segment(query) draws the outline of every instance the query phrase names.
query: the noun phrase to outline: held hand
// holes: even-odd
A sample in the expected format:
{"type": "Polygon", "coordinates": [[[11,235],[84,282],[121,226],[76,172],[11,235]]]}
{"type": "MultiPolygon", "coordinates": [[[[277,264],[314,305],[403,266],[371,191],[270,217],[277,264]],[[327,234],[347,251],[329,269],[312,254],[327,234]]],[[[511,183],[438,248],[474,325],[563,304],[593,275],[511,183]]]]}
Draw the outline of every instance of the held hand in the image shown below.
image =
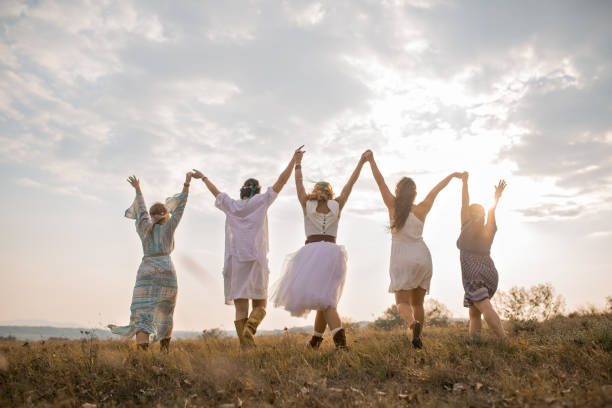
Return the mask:
{"type": "Polygon", "coordinates": [[[498,185],[494,186],[495,190],[494,196],[496,201],[498,201],[507,185],[506,181],[502,179],[502,180],[499,181],[498,185]]]}
{"type": "Polygon", "coordinates": [[[451,177],[456,178],[462,179],[463,177],[463,172],[455,172],[451,174],[451,177]]]}
{"type": "Polygon", "coordinates": [[[368,149],[362,154],[361,159],[361,163],[364,163],[373,159],[373,155],[372,151],[368,149]]]}
{"type": "Polygon", "coordinates": [[[185,184],[189,184],[193,176],[193,173],[191,172],[187,172],[186,175],[185,180],[185,184]]]}
{"type": "Polygon", "coordinates": [[[198,171],[200,170],[193,169],[192,176],[194,178],[199,179],[203,179],[205,177],[202,172],[198,171]]]}
{"type": "Polygon", "coordinates": [[[461,173],[461,178],[463,182],[467,182],[468,180],[469,174],[466,170],[465,172],[461,173]]]}
{"type": "Polygon", "coordinates": [[[303,145],[301,146],[295,150],[293,157],[295,164],[301,164],[302,158],[304,153],[306,152],[301,149],[305,146],[303,145]]]}
{"type": "Polygon", "coordinates": [[[139,190],[140,188],[139,181],[134,174],[133,176],[128,177],[127,181],[134,189],[139,190]]]}

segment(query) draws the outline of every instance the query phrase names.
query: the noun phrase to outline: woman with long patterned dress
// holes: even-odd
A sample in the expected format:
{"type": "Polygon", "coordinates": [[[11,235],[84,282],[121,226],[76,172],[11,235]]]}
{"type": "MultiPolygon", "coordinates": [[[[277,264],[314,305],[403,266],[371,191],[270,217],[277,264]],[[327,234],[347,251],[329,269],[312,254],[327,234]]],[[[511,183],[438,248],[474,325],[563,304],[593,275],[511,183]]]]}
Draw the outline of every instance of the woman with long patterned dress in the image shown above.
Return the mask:
{"type": "Polygon", "coordinates": [[[138,179],[134,176],[128,177],[128,182],[134,187],[136,194],[133,204],[125,211],[125,217],[135,220],[137,232],[141,240],[144,254],[137,275],[132,297],[130,323],[126,326],[107,325],[113,333],[122,336],[126,341],[135,335],[138,348],[144,350],[148,349],[151,334],[153,342],[160,341],[160,346],[163,351],[168,351],[173,327],[173,315],[178,291],[176,271],[170,255],[174,248],[174,234],[183,214],[187,200],[192,172],[187,172],[182,192],[167,199],[165,203],[154,203],[148,212],[138,179]]]}

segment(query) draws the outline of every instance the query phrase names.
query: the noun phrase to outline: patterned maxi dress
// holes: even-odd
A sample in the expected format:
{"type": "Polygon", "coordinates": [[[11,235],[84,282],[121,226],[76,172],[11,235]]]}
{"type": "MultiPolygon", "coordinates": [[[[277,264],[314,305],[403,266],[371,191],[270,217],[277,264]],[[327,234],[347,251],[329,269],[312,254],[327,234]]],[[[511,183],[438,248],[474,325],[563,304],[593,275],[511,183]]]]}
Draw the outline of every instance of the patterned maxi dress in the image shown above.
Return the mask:
{"type": "Polygon", "coordinates": [[[141,330],[153,335],[153,341],[161,340],[170,336],[173,328],[173,314],[176,302],[178,286],[176,272],[170,256],[174,248],[174,233],[182,217],[189,193],[184,192],[167,199],[166,203],[171,215],[170,219],[164,224],[155,224],[150,232],[146,233],[148,227],[152,221],[147,210],[144,199],[141,193],[137,194],[133,204],[125,213],[126,218],[136,219],[136,228],[143,245],[144,256],[138,270],[132,298],[130,324],[126,326],[108,325],[112,333],[122,336],[127,340],[141,330]]]}

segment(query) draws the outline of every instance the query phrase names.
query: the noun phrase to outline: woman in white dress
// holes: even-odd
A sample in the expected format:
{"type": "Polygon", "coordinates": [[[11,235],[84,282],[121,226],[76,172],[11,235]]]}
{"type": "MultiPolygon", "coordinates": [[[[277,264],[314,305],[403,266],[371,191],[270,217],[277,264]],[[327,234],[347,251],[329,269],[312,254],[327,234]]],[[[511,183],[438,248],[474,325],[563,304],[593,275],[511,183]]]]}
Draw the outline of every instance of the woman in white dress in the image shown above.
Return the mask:
{"type": "Polygon", "coordinates": [[[392,244],[390,262],[390,271],[391,283],[388,291],[395,294],[396,304],[400,315],[413,332],[412,344],[416,348],[422,348],[421,334],[424,322],[424,310],[423,306],[425,294],[429,292],[430,283],[432,275],[432,262],[429,250],[422,237],[425,220],[439,192],[446,187],[452,178],[461,178],[461,173],[452,173],[437,184],[419,204],[413,205],[417,193],[415,182],[410,178],[404,177],[397,183],[394,196],[390,191],[381,174],[374,159],[372,152],[368,150],[366,157],[370,163],[373,175],[389,213],[392,238],[392,244]]]}
{"type": "Polygon", "coordinates": [[[225,303],[229,305],[235,304],[235,328],[242,348],[255,346],[254,336],[259,325],[266,314],[269,271],[267,255],[269,250],[268,245],[268,234],[267,211],[291,175],[297,157],[301,152],[302,146],[295,151],[291,160],[274,185],[261,194],[261,187],[256,179],[250,178],[246,180],[240,191],[240,199],[236,200],[219,191],[212,182],[199,171],[194,169],[194,178],[202,179],[209,190],[216,198],[215,206],[226,214],[225,235],[225,253],[223,270],[225,303]],[[249,315],[249,298],[252,302],[252,310],[249,315]]]}
{"type": "Polygon", "coordinates": [[[347,256],[344,247],[336,244],[337,230],[341,212],[366,160],[363,155],[340,195],[335,198],[331,185],[326,182],[317,182],[310,194],[305,191],[301,169],[302,152],[296,158],[295,176],[297,195],[303,211],[306,236],[305,246],[295,253],[288,255],[281,278],[275,283],[271,299],[276,307],[283,307],[294,316],[307,317],[311,310],[317,310],[314,327],[314,332],[309,344],[313,348],[318,348],[323,340],[322,336],[328,324],[337,349],[347,349],[346,336],[337,309],[337,305],[342,293],[347,269],[346,264],[347,256]]]}

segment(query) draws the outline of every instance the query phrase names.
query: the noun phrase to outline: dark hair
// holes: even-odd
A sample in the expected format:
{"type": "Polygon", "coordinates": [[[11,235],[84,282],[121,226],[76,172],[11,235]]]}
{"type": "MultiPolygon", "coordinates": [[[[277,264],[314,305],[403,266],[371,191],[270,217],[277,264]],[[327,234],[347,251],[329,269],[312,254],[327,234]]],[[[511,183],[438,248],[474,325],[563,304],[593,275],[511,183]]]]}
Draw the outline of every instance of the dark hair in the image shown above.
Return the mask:
{"type": "Polygon", "coordinates": [[[248,178],[244,183],[240,190],[240,199],[246,198],[250,198],[255,195],[260,193],[261,188],[258,180],[253,178],[248,178]]]}
{"type": "Polygon", "coordinates": [[[416,196],[416,184],[410,177],[403,177],[396,185],[393,217],[389,228],[392,232],[396,232],[402,229],[409,215],[416,196]]]}

